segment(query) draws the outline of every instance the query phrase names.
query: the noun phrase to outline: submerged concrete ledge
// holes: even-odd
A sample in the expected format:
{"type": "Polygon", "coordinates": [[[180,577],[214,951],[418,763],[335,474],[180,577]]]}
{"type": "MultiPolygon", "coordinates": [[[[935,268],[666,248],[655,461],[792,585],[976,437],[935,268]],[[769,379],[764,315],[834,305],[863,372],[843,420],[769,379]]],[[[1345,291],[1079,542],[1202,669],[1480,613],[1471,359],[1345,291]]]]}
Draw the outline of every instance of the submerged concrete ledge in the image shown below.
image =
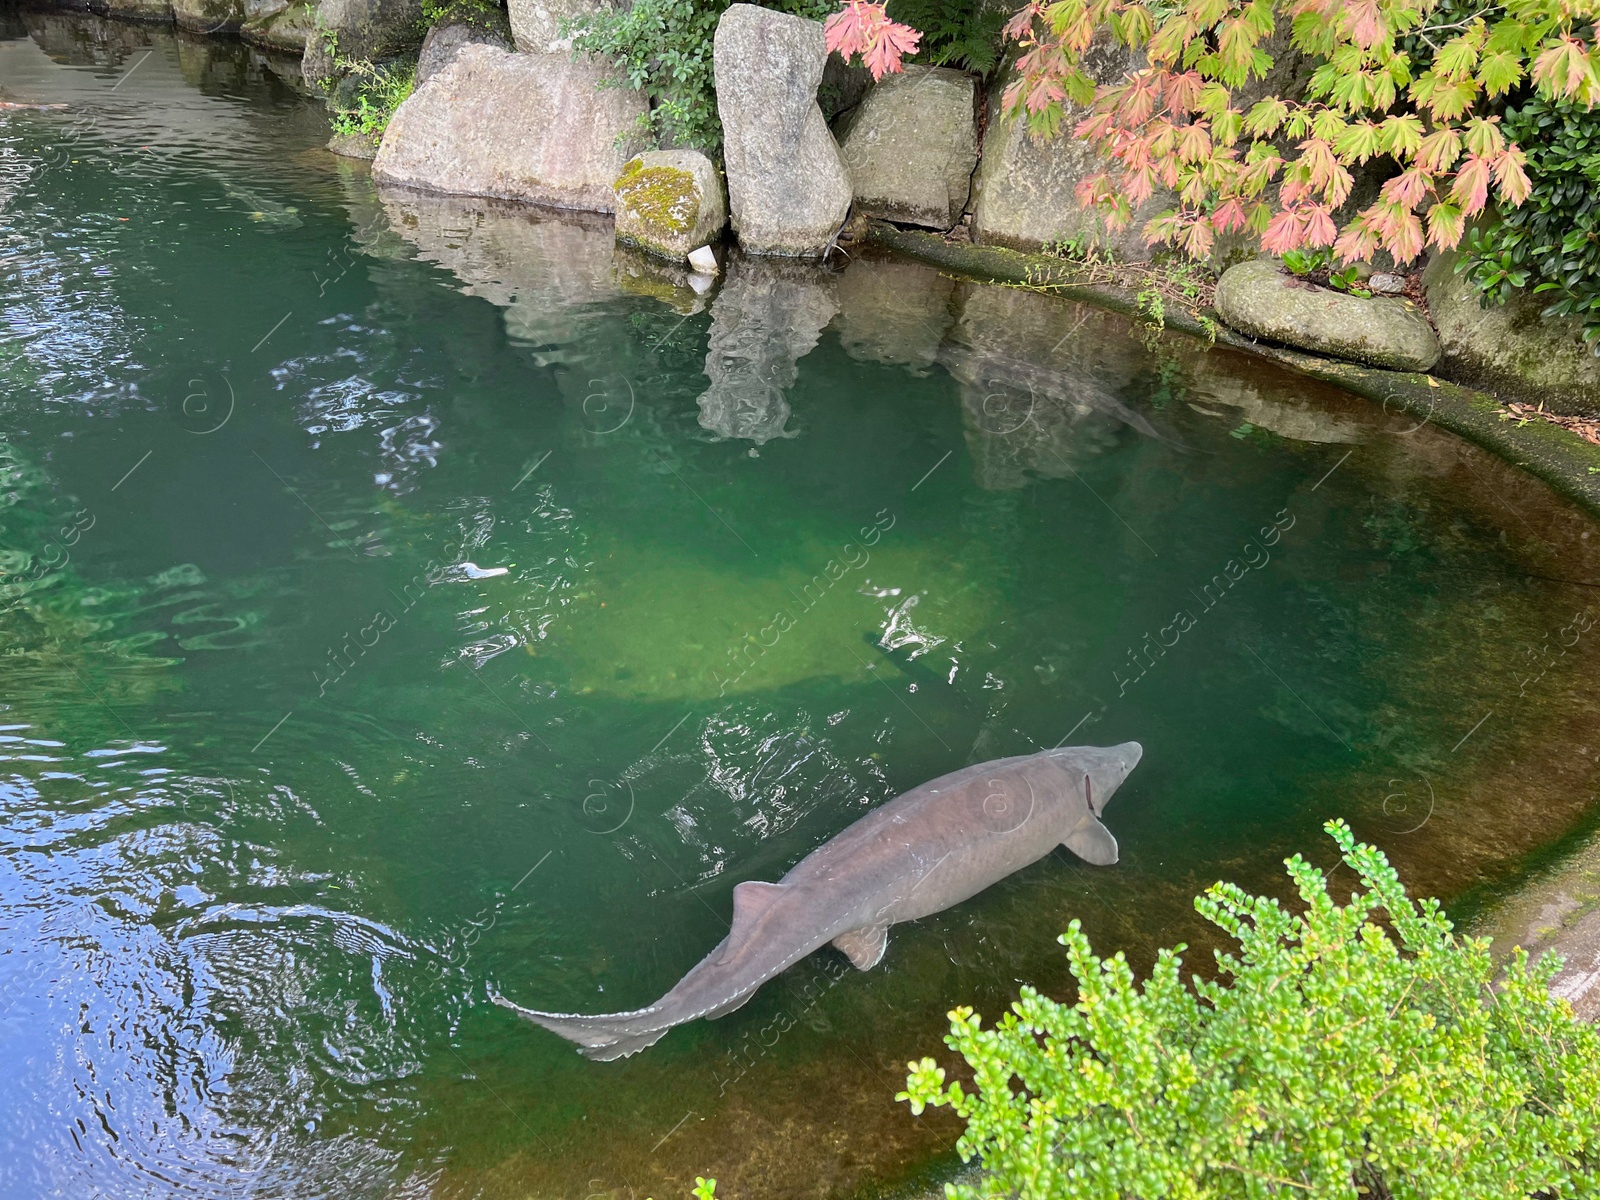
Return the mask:
{"type": "MultiPolygon", "coordinates": [[[[1600,519],[1600,447],[1553,423],[1518,420],[1489,395],[1427,375],[1363,366],[1255,341],[1230,330],[1206,313],[1194,314],[1169,305],[1164,320],[1165,329],[1274,361],[1296,372],[1365,397],[1386,407],[1438,425],[1496,454],[1533,475],[1595,517],[1600,519]]],[[[1092,270],[1056,257],[949,241],[936,234],[904,230],[876,221],[867,228],[865,241],[977,280],[1021,286],[1142,318],[1136,293],[1131,288],[1095,280],[1092,270]]]]}

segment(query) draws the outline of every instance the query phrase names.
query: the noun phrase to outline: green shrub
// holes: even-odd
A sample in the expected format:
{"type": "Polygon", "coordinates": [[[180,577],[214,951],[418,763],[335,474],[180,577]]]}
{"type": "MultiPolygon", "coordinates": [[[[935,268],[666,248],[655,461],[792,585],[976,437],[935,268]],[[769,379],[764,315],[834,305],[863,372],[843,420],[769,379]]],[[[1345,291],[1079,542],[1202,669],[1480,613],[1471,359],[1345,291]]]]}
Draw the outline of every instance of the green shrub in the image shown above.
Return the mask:
{"type": "MultiPolygon", "coordinates": [[[[575,49],[599,55],[615,63],[622,75],[615,84],[642,89],[651,101],[651,109],[644,119],[644,132],[656,142],[696,148],[715,154],[721,147],[721,132],[713,85],[712,41],[718,21],[733,0],[635,0],[631,6],[595,7],[565,22],[563,32],[572,38],[575,49]]],[[[818,20],[834,11],[831,0],[784,0],[764,6],[818,20]]]]}
{"type": "Polygon", "coordinates": [[[1504,113],[1504,132],[1525,149],[1532,192],[1527,201],[1468,235],[1467,251],[1456,265],[1479,288],[1484,303],[1504,303],[1514,291],[1532,284],[1533,293],[1546,298],[1545,316],[1573,316],[1582,321],[1584,339],[1594,353],[1600,354],[1600,107],[1590,110],[1571,103],[1554,103],[1535,96],[1504,113]]]}
{"type": "Polygon", "coordinates": [[[510,29],[506,7],[502,0],[422,0],[423,21],[426,27],[460,24],[472,26],[483,30],[509,35],[510,29]]]}
{"type": "Polygon", "coordinates": [[[913,1109],[948,1104],[968,1123],[958,1148],[989,1172],[983,1188],[953,1187],[954,1197],[1080,1198],[1380,1197],[1479,1200],[1540,1195],[1568,1199],[1600,1195],[1600,1037],[1545,990],[1559,963],[1549,955],[1534,966],[1520,949],[1498,984],[1486,939],[1457,938],[1437,901],[1411,902],[1383,854],[1356,841],[1344,822],[1326,826],[1363,886],[1345,907],[1332,902],[1323,874],[1297,855],[1286,863],[1306,911],[1294,915],[1275,901],[1220,882],[1195,901],[1198,911],[1240,943],[1238,954],[1218,952],[1219,982],[1181,981],[1179,948],[1161,951],[1150,979],[1139,987],[1123,957],[1096,958],[1076,920],[1063,938],[1080,993],[1074,1005],[1056,1003],[1027,988],[998,1026],[985,1030],[969,1008],[955,1010],[947,1043],[971,1064],[976,1091],[949,1082],[931,1058],[913,1064],[904,1098],[913,1109]]]}
{"type": "Polygon", "coordinates": [[[368,61],[335,59],[345,78],[335,89],[329,100],[331,128],[338,135],[367,135],[375,140],[381,136],[396,109],[412,93],[415,83],[416,62],[402,60],[376,65],[368,61]]]}

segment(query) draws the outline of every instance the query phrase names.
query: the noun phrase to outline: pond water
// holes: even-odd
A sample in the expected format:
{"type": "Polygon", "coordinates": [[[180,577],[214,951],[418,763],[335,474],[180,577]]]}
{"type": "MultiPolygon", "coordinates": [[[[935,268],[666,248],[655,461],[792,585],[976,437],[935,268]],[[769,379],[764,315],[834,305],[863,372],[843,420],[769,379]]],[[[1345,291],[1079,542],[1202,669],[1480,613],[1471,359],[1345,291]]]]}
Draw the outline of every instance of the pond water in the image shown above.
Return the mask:
{"type": "Polygon", "coordinates": [[[83,18],[9,16],[0,50],[3,97],[69,107],[0,114],[0,570],[0,1195],[671,1197],[709,1173],[727,1197],[846,1197],[948,1169],[956,1126],[893,1103],[908,1058],[938,1052],[947,1009],[964,1001],[993,1016],[1026,980],[1062,993],[1066,971],[1055,937],[1072,917],[1143,968],[1161,944],[1211,945],[1189,899],[1219,876],[1278,890],[1286,853],[1333,859],[1319,824],[1339,814],[1390,850],[1412,887],[1456,901],[1502,882],[1592,823],[1597,757],[1594,525],[1535,481],[1435,428],[1266,365],[1039,293],[958,282],[925,267],[856,256],[831,269],[735,261],[712,295],[614,250],[606,223],[374,189],[363,169],[323,153],[321,110],[294,90],[293,67],[236,47],[83,18]],[[1132,740],[1147,753],[1106,814],[1124,857],[1102,870],[1060,852],[950,912],[894,931],[882,966],[861,975],[830,950],[811,956],[726,1019],[680,1028],[640,1057],[599,1065],[487,1000],[492,988],[530,1007],[606,1012],[652,1001],[725,934],[735,882],[774,878],[878,802],[962,764],[1057,744],[1132,740]]]}

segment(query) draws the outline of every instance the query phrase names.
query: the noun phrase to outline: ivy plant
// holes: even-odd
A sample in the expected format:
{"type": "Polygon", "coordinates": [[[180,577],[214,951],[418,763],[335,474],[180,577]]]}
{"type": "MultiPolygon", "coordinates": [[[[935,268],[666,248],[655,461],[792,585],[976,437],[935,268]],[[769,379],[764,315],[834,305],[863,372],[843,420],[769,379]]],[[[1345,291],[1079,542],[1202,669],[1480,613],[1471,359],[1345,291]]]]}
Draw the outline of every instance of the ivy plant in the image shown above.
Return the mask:
{"type": "Polygon", "coordinates": [[[1324,874],[1297,854],[1286,863],[1300,902],[1292,908],[1221,882],[1195,901],[1200,913],[1238,943],[1237,951],[1217,952],[1217,979],[1183,981],[1180,946],[1159,952],[1151,977],[1139,985],[1122,954],[1097,958],[1076,920],[1063,937],[1079,995],[1066,1005],[1025,987],[1012,1012],[987,1030],[969,1007],[953,1011],[948,1042],[974,1074],[970,1091],[928,1058],[912,1064],[904,1099],[917,1111],[946,1104],[967,1121],[959,1151],[983,1161],[984,1185],[949,1188],[959,1200],[999,1195],[1028,1200],[1208,1200],[1277,1197],[1421,1200],[1557,1197],[1570,1200],[1600,1195],[1600,1035],[1546,990],[1560,961],[1549,955],[1534,964],[1520,948],[1499,975],[1486,939],[1457,936],[1437,901],[1412,902],[1384,855],[1357,841],[1343,821],[1325,826],[1361,885],[1343,906],[1331,898],[1324,874]]]}

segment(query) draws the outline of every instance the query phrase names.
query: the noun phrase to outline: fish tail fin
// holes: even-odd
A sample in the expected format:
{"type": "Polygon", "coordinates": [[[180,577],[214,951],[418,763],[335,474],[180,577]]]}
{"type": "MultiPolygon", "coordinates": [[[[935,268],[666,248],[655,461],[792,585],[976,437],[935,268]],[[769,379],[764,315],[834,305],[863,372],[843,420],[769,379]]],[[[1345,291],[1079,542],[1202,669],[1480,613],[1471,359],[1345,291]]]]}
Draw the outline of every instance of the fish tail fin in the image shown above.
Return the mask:
{"type": "Polygon", "coordinates": [[[533,1010],[517,1004],[491,989],[488,996],[493,1002],[558,1035],[577,1044],[585,1056],[598,1061],[608,1061],[635,1053],[657,1042],[675,1023],[656,1007],[626,1012],[590,1015],[533,1010]]]}

